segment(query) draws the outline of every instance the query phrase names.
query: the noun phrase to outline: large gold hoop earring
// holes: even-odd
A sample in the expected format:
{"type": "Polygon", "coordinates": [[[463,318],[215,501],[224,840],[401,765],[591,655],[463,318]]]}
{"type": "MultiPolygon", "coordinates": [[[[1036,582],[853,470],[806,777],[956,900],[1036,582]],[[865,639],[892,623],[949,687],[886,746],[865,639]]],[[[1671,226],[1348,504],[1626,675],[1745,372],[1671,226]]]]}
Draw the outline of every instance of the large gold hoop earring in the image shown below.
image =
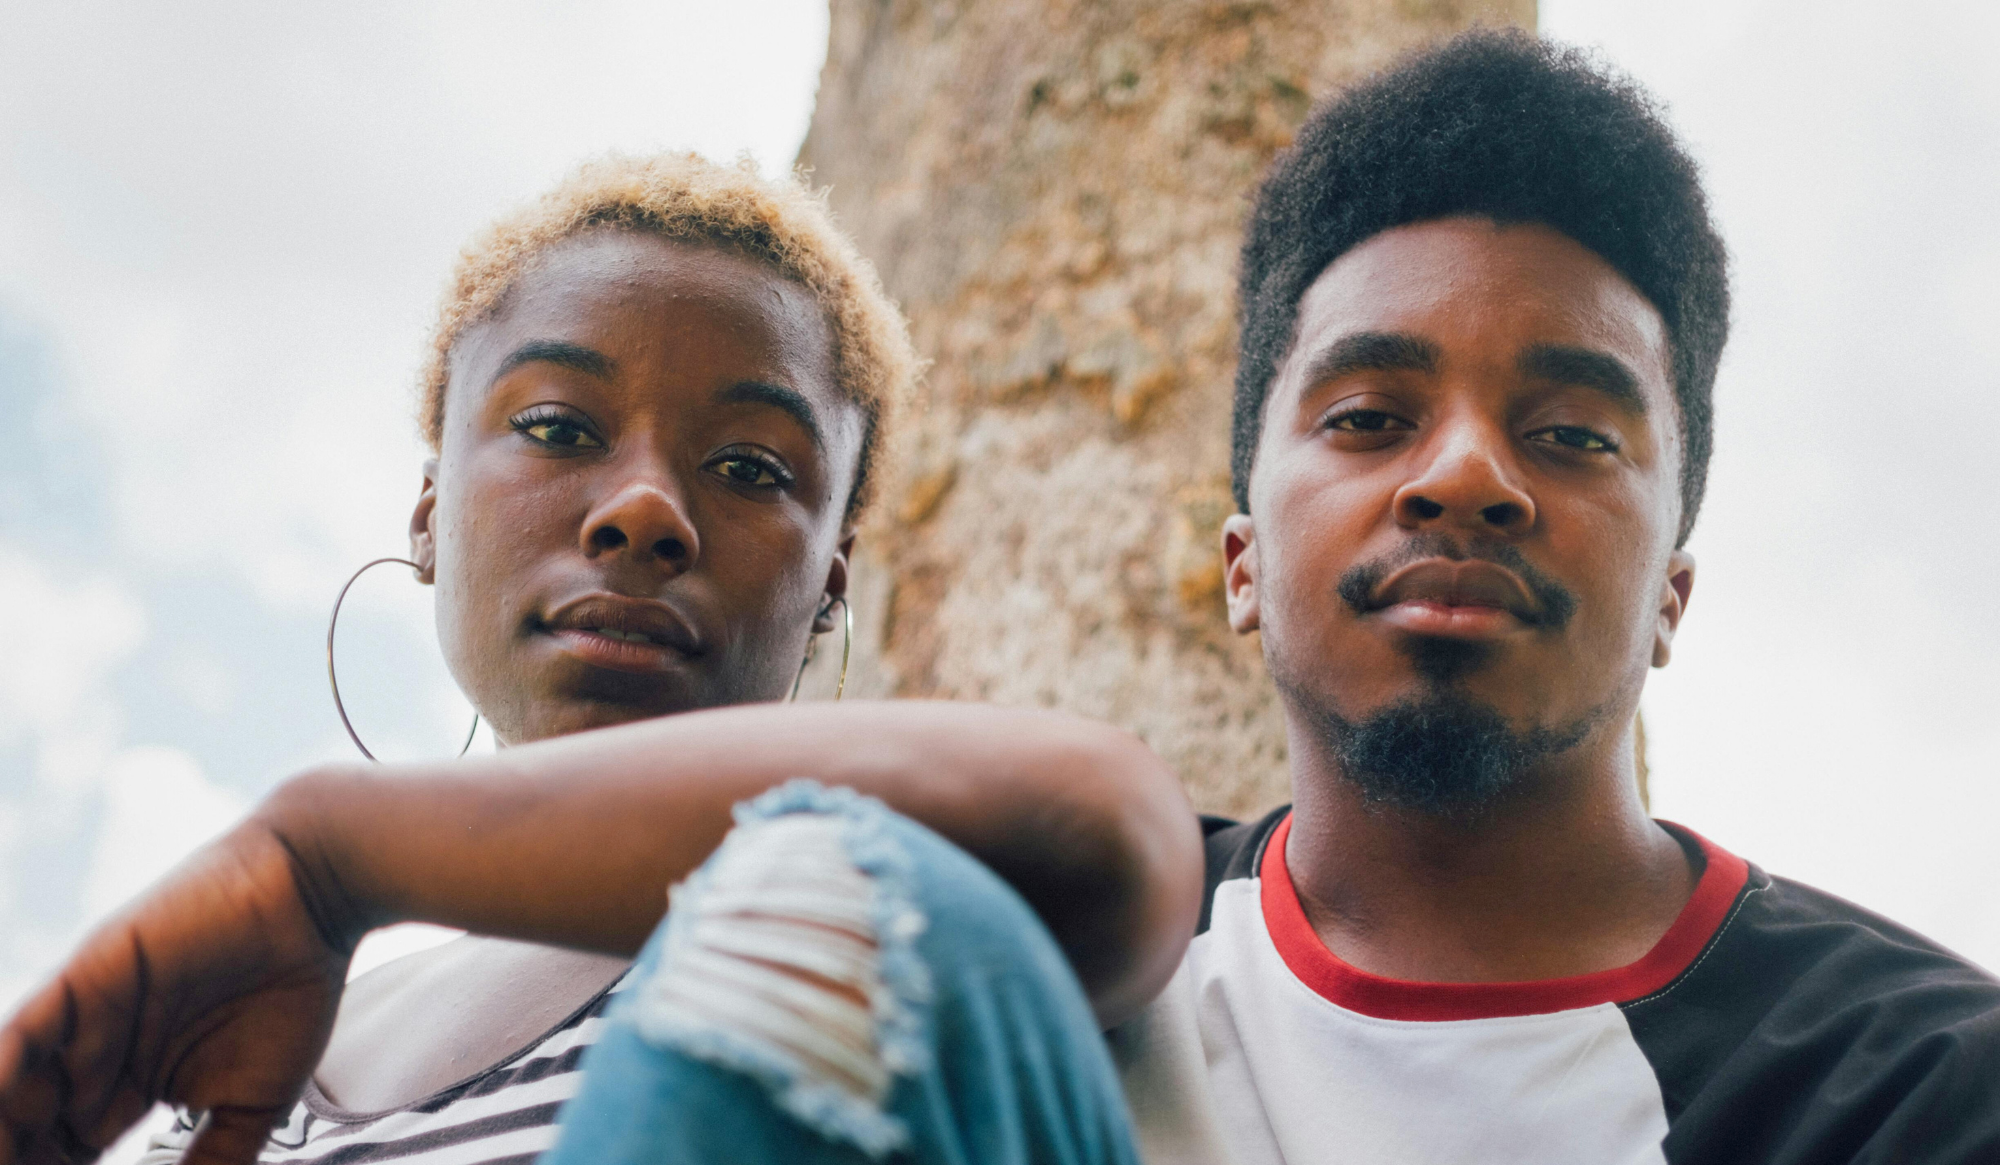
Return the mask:
{"type": "MultiPolygon", "coordinates": [[[[843,649],[841,667],[836,690],[835,701],[841,700],[844,690],[844,686],[851,655],[853,624],[851,607],[844,597],[837,597],[829,602],[816,616],[828,614],[836,602],[841,606],[843,613],[843,649]]],[[[816,634],[809,642],[807,650],[797,672],[788,702],[795,701],[801,685],[804,671],[815,656],[817,641],[816,634]]]]}
{"type": "MultiPolygon", "coordinates": [[[[346,595],[361,575],[374,567],[388,563],[396,563],[408,566],[414,570],[423,569],[416,563],[403,558],[385,557],[368,562],[351,575],[338,594],[329,621],[326,644],[327,667],[331,691],[338,715],[351,740],[364,757],[372,762],[381,763],[361,740],[345,710],[338,685],[334,656],[335,631],[339,614],[346,595]]],[[[476,711],[465,742],[457,756],[462,757],[468,751],[476,733],[480,718],[476,711]]]]}

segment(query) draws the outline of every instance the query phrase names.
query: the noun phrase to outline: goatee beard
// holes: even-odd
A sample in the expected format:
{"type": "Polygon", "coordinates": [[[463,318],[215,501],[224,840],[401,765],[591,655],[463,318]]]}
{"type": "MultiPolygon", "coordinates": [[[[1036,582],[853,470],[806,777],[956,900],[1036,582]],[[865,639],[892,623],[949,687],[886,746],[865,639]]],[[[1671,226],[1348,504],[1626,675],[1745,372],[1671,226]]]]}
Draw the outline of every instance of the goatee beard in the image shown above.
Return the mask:
{"type": "Polygon", "coordinates": [[[1368,804],[1410,810],[1439,817],[1472,818],[1480,815],[1518,786],[1532,765],[1580,744],[1600,717],[1596,713],[1562,728],[1513,729],[1496,709],[1457,693],[1442,691],[1396,703],[1358,720],[1349,720],[1327,707],[1319,710],[1320,725],[1347,780],[1359,790],[1368,804]]]}

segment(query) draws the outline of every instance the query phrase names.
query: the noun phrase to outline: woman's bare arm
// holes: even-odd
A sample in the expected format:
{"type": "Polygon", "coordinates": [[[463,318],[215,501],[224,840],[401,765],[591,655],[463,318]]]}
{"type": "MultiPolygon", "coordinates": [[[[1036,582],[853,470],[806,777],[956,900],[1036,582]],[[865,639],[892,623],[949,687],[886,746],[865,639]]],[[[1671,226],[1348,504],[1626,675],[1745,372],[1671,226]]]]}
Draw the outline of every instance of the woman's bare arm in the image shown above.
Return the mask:
{"type": "Polygon", "coordinates": [[[925,824],[980,859],[1021,892],[1058,938],[1103,1019],[1114,1022],[1149,999],[1173,972],[1198,912],[1202,859],[1195,819],[1166,765],[1134,737],[1101,724],[1055,713],[964,703],[901,701],[795,706],[755,705],[686,714],[565,737],[480,758],[432,765],[344,766],[308,774],[280,789],[254,816],[290,846],[336,942],[350,943],[372,927],[413,918],[514,938],[627,954],[635,952],[663,914],[665,887],[688,874],[721,842],[733,805],[796,776],[854,788],[925,824]]]}
{"type": "Polygon", "coordinates": [[[53,1165],[101,1149],[160,1099],[208,1114],[184,1160],[197,1165],[252,1165],[266,1135],[298,1095],[325,1045],[354,943],[373,926],[416,918],[509,937],[632,953],[663,914],[664,888],[696,867],[727,832],[731,805],[799,775],[868,792],[962,846],[1012,883],[1051,926],[1107,1024],[1132,1011],[1166,982],[1191,933],[1200,898],[1201,854],[1195,823],[1172,776],[1144,745],[1113,729],[1057,714],[960,704],[902,703],[753,707],[688,714],[508,750],[499,756],[434,765],[326,768],[289,781],[246,821],[195,855],[90,936],[65,968],[0,1029],[0,1165],[53,1165]]]}

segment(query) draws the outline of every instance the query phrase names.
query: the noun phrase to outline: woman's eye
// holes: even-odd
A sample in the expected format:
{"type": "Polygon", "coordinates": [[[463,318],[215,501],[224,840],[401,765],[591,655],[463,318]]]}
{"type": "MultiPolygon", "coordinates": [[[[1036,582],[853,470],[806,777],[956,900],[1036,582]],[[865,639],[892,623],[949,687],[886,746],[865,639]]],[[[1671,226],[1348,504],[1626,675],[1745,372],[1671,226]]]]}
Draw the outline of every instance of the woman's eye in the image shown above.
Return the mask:
{"type": "Polygon", "coordinates": [[[1556,426],[1530,434],[1530,439],[1556,444],[1581,451],[1598,452],[1612,451],[1616,448],[1609,439],[1590,430],[1574,426],[1556,426]]]}
{"type": "Polygon", "coordinates": [[[780,476],[770,464],[759,459],[743,457],[730,457],[714,463],[714,468],[724,476],[738,484],[755,487],[772,487],[786,484],[785,479],[780,476]]]}
{"type": "Polygon", "coordinates": [[[602,443],[577,421],[561,417],[530,417],[517,419],[512,426],[533,440],[552,447],[574,449],[601,448],[602,443]]]}
{"type": "Polygon", "coordinates": [[[1328,421],[1329,427],[1340,431],[1376,433],[1413,428],[1409,423],[1391,414],[1377,410],[1357,409],[1339,414],[1328,421]]]}

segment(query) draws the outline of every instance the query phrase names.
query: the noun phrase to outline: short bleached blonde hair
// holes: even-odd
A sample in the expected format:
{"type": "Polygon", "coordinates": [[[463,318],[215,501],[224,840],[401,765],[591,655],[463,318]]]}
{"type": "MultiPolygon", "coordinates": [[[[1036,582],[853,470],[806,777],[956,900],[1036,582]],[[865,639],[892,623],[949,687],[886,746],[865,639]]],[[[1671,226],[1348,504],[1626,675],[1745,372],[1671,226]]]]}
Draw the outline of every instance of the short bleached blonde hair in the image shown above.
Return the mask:
{"type": "Polygon", "coordinates": [[[921,370],[903,316],[883,290],[873,266],[835,224],[822,192],[815,192],[797,175],[766,179],[747,158],[732,165],[717,164],[693,153],[669,153],[643,157],[613,156],[587,163],[535,202],[493,224],[462,253],[438,317],[422,383],[419,420],[425,440],[434,453],[440,449],[451,351],[467,328],[493,315],[531,260],[554,244],[593,228],[606,227],[642,231],[672,240],[717,246],[763,262],[806,289],[822,307],[833,337],[835,385],[864,413],[863,443],[846,514],[857,516],[871,494],[874,458],[921,370]]]}

